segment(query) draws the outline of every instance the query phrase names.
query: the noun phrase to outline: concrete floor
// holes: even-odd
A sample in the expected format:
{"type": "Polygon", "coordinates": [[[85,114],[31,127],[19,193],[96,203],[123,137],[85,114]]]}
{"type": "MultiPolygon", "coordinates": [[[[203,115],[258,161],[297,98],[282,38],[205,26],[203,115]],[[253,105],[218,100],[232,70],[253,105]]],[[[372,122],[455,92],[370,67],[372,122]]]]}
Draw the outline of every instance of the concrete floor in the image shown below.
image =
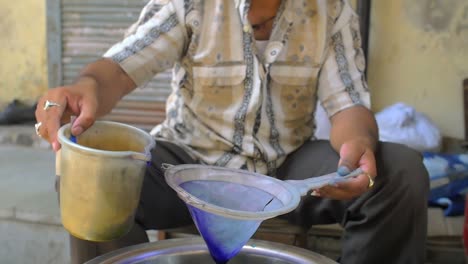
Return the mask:
{"type": "Polygon", "coordinates": [[[18,145],[4,145],[0,146],[0,235],[0,263],[38,263],[61,264],[69,262],[68,258],[69,254],[67,234],[61,224],[58,203],[54,188],[55,172],[55,153],[47,148],[35,148],[18,145]]]}

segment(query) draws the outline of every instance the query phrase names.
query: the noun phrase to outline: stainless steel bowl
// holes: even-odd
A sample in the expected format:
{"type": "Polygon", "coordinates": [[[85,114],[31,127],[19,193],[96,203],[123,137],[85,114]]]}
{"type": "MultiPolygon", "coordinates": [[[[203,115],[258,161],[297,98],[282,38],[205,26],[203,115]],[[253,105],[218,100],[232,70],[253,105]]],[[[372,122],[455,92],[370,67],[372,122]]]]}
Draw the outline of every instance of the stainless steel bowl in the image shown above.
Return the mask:
{"type": "MultiPolygon", "coordinates": [[[[210,256],[204,240],[198,236],[191,238],[183,238],[171,239],[137,245],[114,251],[94,259],[85,264],[124,264],[210,264],[214,263],[210,256]]],[[[337,264],[336,262],[326,257],[310,251],[300,248],[283,244],[251,239],[242,249],[239,254],[229,261],[229,264],[329,264],[337,264]]]]}

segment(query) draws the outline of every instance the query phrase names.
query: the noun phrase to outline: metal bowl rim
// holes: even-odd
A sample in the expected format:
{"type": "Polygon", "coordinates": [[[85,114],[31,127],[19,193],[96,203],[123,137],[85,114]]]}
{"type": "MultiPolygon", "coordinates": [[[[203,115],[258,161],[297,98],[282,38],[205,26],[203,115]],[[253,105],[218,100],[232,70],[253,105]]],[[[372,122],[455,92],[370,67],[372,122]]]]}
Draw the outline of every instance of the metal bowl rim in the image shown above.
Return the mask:
{"type": "MultiPolygon", "coordinates": [[[[158,250],[158,254],[153,254],[148,257],[152,257],[158,255],[172,255],[176,253],[181,253],[193,251],[202,251],[208,253],[208,249],[203,239],[197,236],[198,237],[180,238],[176,238],[152,242],[126,247],[103,255],[87,262],[84,264],[131,264],[131,259],[139,256],[142,254],[158,250]]],[[[309,250],[281,243],[252,239],[250,239],[243,247],[240,254],[245,253],[266,256],[268,256],[267,252],[274,252],[276,257],[278,257],[279,253],[285,253],[289,259],[293,259],[304,262],[298,262],[298,264],[307,263],[311,264],[311,261],[321,261],[316,264],[336,264],[338,263],[324,256],[309,250]]],[[[140,261],[145,260],[140,258],[138,260],[140,261]]]]}

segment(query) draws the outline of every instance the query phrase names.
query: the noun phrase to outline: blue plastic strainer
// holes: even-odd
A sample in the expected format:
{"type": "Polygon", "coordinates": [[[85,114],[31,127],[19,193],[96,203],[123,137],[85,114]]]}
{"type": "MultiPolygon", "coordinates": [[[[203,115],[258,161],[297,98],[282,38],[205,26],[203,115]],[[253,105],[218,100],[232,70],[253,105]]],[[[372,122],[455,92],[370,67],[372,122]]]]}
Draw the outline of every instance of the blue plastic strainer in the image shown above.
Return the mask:
{"type": "Polygon", "coordinates": [[[212,257],[218,264],[225,263],[237,254],[257,230],[262,221],[290,212],[298,206],[301,197],[309,191],[343,179],[356,176],[363,172],[359,169],[343,177],[335,173],[303,180],[295,180],[283,181],[267,176],[243,170],[212,166],[190,164],[169,167],[166,171],[165,176],[167,183],[176,191],[178,195],[187,205],[196,226],[199,232],[205,241],[212,257]]]}

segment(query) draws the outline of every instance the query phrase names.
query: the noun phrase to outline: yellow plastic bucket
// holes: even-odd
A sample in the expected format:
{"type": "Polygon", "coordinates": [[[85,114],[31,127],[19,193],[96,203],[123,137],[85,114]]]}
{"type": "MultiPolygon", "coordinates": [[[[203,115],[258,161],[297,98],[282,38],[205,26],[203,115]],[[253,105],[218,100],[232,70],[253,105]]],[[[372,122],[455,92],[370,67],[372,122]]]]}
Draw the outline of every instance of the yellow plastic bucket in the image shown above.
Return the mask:
{"type": "Polygon", "coordinates": [[[78,238],[93,241],[107,241],[116,239],[127,233],[131,228],[134,222],[134,217],[139,201],[141,189],[147,163],[150,159],[150,151],[154,146],[155,142],[151,135],[140,129],[124,124],[106,121],[96,121],[90,128],[77,138],[77,143],[70,141],[70,123],[59,128],[58,139],[62,146],[58,165],[60,178],[60,207],[62,223],[65,229],[78,238]]]}

